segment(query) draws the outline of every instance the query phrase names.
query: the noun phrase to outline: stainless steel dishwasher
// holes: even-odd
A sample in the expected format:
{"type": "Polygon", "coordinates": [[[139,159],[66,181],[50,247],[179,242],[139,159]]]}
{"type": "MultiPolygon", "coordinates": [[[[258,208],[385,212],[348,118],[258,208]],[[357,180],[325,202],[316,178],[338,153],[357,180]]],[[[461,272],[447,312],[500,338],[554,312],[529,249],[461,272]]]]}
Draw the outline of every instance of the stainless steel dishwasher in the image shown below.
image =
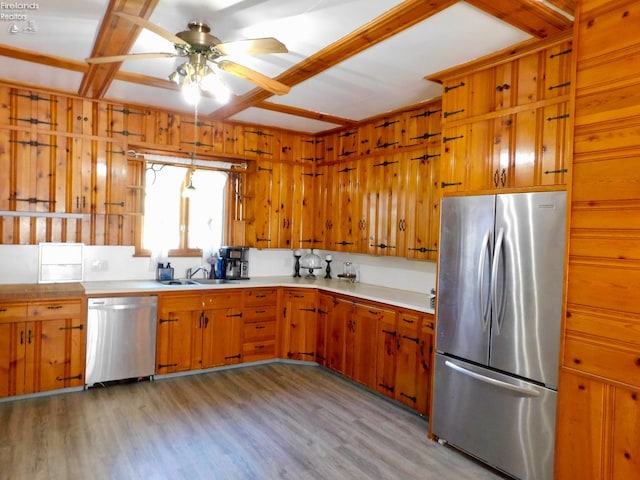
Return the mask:
{"type": "Polygon", "coordinates": [[[86,364],[85,382],[86,386],[111,381],[154,376],[155,369],[157,296],[132,296],[128,297],[90,298],[88,302],[86,364]]]}

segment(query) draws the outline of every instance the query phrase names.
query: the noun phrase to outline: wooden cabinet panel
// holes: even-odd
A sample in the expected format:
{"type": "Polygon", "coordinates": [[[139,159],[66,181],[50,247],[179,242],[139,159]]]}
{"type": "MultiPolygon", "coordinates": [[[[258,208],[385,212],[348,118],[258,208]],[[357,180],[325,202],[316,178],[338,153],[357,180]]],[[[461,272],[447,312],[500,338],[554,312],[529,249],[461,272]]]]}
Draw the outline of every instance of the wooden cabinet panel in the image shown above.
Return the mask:
{"type": "Polygon", "coordinates": [[[274,160],[273,149],[273,143],[274,135],[272,131],[261,127],[256,126],[254,127],[245,127],[243,135],[244,139],[244,150],[243,155],[247,158],[257,158],[270,160],[274,160]]]}
{"type": "Polygon", "coordinates": [[[202,295],[198,294],[185,294],[172,296],[164,295],[159,296],[156,353],[156,374],[171,373],[190,370],[198,367],[192,365],[193,349],[201,346],[197,344],[197,330],[203,311],[202,295]]]}
{"type": "Polygon", "coordinates": [[[25,323],[11,322],[13,323],[0,323],[0,397],[5,397],[13,395],[19,395],[25,393],[25,367],[26,363],[25,334],[25,323]]]}
{"type": "Polygon", "coordinates": [[[440,212],[439,208],[442,189],[440,185],[440,156],[439,149],[429,148],[425,154],[417,156],[411,155],[407,165],[409,181],[406,190],[405,208],[406,226],[406,246],[404,254],[407,258],[437,260],[440,212]]]}
{"type": "Polygon", "coordinates": [[[347,322],[345,345],[345,374],[350,378],[371,388],[375,389],[377,368],[376,359],[378,323],[381,319],[388,315],[394,316],[394,312],[388,311],[372,305],[356,303],[353,312],[347,322]]]}
{"type": "Polygon", "coordinates": [[[263,360],[272,359],[276,357],[276,342],[273,340],[262,340],[264,341],[248,342],[243,343],[243,349],[242,353],[244,362],[251,362],[263,360]]]}
{"type": "Polygon", "coordinates": [[[637,349],[619,344],[611,344],[596,340],[578,339],[570,337],[565,339],[563,362],[565,366],[620,382],[633,385],[640,385],[640,362],[637,349]]]}
{"type": "Polygon", "coordinates": [[[386,315],[378,320],[376,363],[377,367],[375,384],[374,388],[379,392],[394,399],[396,388],[396,373],[399,341],[396,320],[396,316],[386,315]]]}
{"type": "Polygon", "coordinates": [[[604,447],[603,443],[604,435],[603,412],[608,388],[602,383],[571,373],[566,370],[561,370],[558,389],[560,394],[558,399],[557,412],[557,419],[555,465],[555,479],[560,480],[568,480],[578,478],[588,480],[599,480],[605,478],[611,478],[604,475],[603,466],[604,447]]]}
{"type": "Polygon", "coordinates": [[[326,335],[327,335],[326,352],[326,362],[327,367],[337,372],[345,374],[345,358],[346,336],[353,309],[353,303],[344,299],[334,297],[330,313],[327,320],[326,335]]]}
{"type": "Polygon", "coordinates": [[[286,289],[283,294],[284,298],[283,327],[283,357],[291,359],[302,360],[315,361],[316,333],[317,296],[316,292],[302,289],[286,289]]]}
{"type": "Polygon", "coordinates": [[[466,118],[470,113],[470,101],[476,110],[489,109],[490,105],[481,106],[491,99],[485,93],[483,88],[479,89],[477,94],[470,92],[470,83],[469,76],[463,76],[443,80],[443,98],[447,100],[443,104],[443,119],[456,120],[460,120],[466,118]],[[476,106],[477,102],[481,102],[476,106]]]}
{"type": "Polygon", "coordinates": [[[237,308],[225,308],[205,309],[198,325],[202,338],[202,355],[194,364],[199,364],[201,368],[209,368],[218,366],[236,364],[242,362],[242,344],[243,316],[242,311],[237,308]]]}
{"type": "Polygon", "coordinates": [[[422,314],[422,324],[419,335],[420,338],[418,356],[417,375],[415,387],[416,391],[416,396],[415,409],[423,415],[430,415],[430,405],[433,377],[432,362],[434,342],[435,327],[434,316],[429,314],[422,314]]]}
{"type": "Polygon", "coordinates": [[[58,301],[42,301],[29,303],[27,310],[27,314],[29,318],[34,320],[56,318],[81,318],[81,303],[75,300],[60,300],[58,301]]]}
{"type": "Polygon", "coordinates": [[[330,320],[332,314],[334,298],[330,295],[321,292],[319,295],[317,317],[316,322],[316,340],[315,361],[323,366],[327,366],[328,338],[328,331],[330,320]]]}

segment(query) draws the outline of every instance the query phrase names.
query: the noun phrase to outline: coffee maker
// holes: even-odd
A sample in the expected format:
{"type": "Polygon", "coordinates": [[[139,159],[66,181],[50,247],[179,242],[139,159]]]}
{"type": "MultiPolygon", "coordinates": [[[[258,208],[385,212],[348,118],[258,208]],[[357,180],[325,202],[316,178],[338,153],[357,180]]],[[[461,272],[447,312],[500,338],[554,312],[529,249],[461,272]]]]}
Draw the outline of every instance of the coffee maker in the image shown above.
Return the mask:
{"type": "Polygon", "coordinates": [[[243,279],[249,279],[248,260],[248,247],[228,246],[223,246],[221,249],[222,258],[224,259],[225,269],[225,278],[238,280],[243,279]]]}

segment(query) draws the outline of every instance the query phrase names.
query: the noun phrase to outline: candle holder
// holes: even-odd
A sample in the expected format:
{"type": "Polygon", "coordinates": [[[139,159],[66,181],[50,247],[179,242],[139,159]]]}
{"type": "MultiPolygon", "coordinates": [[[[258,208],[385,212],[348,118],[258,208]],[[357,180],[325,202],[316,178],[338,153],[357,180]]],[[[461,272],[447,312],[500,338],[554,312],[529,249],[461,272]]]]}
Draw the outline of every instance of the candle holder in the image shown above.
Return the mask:
{"type": "Polygon", "coordinates": [[[326,271],[325,279],[331,279],[331,272],[330,265],[332,261],[333,260],[326,259],[328,260],[325,260],[327,264],[325,271],[326,271]]]}
{"type": "Polygon", "coordinates": [[[295,251],[297,252],[295,253],[294,254],[295,260],[294,273],[293,277],[295,278],[297,277],[301,277],[300,270],[301,266],[300,265],[300,260],[301,256],[300,252],[295,251]]]}

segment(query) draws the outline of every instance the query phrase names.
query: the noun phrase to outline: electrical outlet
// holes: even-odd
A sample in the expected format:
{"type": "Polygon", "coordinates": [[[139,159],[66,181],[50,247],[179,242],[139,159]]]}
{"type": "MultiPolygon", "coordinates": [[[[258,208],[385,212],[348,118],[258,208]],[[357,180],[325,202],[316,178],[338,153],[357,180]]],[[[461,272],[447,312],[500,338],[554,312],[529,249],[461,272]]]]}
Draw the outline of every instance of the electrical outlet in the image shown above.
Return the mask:
{"type": "Polygon", "coordinates": [[[103,272],[108,270],[108,262],[105,260],[93,260],[91,263],[91,271],[94,272],[103,272]]]}

